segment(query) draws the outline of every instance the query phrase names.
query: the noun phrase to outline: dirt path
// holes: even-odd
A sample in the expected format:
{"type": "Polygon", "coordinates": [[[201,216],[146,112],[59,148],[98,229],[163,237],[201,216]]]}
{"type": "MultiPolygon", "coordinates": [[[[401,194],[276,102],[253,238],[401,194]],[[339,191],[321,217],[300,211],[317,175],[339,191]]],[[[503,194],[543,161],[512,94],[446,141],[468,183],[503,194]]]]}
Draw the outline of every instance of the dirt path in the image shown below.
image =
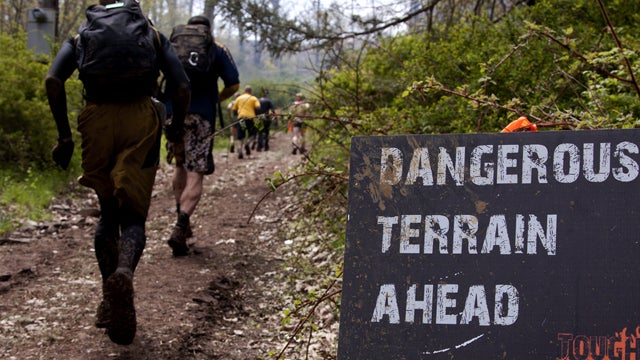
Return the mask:
{"type": "Polygon", "coordinates": [[[300,158],[289,154],[285,134],[279,133],[272,142],[272,149],[243,160],[216,154],[216,173],[205,178],[205,194],[192,219],[195,237],[190,240],[196,253],[184,258],[173,258],[166,242],[175,219],[174,202],[170,193],[171,167],[163,166],[158,173],[147,230],[147,245],[134,279],[138,328],[134,344],[121,347],[110,342],[104,331],[93,326],[95,312],[100,296],[100,278],[93,252],[93,232],[97,210],[96,199],[91,193],[79,188],[73,190],[73,198],[57,198],[52,209],[59,218],[48,224],[35,224],[0,239],[0,359],[251,359],[266,358],[269,351],[279,351],[285,340],[280,331],[280,299],[283,241],[276,236],[278,229],[286,220],[290,194],[280,191],[269,196],[258,209],[251,223],[246,221],[259,200],[268,190],[264,180],[276,171],[286,171],[300,158]]]}

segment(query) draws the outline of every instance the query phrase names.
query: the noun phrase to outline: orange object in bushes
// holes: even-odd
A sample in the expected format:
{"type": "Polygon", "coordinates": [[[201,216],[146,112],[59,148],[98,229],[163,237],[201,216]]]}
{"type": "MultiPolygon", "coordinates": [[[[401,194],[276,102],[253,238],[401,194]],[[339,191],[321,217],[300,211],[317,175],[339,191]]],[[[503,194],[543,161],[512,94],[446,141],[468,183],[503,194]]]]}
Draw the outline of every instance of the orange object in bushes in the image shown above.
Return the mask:
{"type": "Polygon", "coordinates": [[[537,132],[537,126],[529,121],[526,117],[521,117],[516,120],[508,124],[505,128],[500,131],[502,132],[537,132]]]}

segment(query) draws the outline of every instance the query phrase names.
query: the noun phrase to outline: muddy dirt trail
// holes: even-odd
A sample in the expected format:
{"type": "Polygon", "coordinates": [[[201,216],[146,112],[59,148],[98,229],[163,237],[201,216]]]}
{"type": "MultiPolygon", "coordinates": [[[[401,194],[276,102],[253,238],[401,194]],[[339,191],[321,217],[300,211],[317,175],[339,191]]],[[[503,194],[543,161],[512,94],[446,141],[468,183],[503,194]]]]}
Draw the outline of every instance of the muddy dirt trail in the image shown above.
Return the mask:
{"type": "Polygon", "coordinates": [[[175,219],[175,205],[170,190],[171,166],[164,164],[158,172],[147,229],[147,245],[134,279],[138,329],[133,345],[121,346],[111,343],[103,330],[94,327],[94,318],[100,295],[100,277],[93,251],[93,231],[98,212],[96,197],[92,193],[75,185],[53,202],[51,210],[56,216],[52,222],[33,223],[0,239],[0,359],[265,359],[270,350],[277,353],[286,342],[288,336],[281,329],[280,313],[283,305],[279,303],[282,290],[283,253],[288,245],[277,233],[288,221],[294,187],[266,196],[249,223],[249,217],[259,201],[269,190],[264,180],[276,171],[284,172],[298,163],[302,157],[290,155],[286,133],[278,133],[273,137],[271,151],[257,153],[240,161],[235,153],[215,154],[216,170],[214,175],[206,177],[204,195],[192,219],[194,236],[190,241],[194,253],[184,258],[174,258],[166,243],[175,219]]]}

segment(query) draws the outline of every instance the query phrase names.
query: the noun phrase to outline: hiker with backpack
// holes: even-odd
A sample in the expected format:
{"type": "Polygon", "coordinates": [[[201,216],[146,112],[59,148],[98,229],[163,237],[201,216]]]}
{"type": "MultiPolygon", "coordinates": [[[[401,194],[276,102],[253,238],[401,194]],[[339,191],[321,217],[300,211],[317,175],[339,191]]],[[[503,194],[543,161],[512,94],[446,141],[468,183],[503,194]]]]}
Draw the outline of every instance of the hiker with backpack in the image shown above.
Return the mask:
{"type": "Polygon", "coordinates": [[[244,87],[244,91],[234,102],[232,106],[232,111],[236,114],[238,121],[236,125],[237,131],[237,142],[239,142],[238,151],[238,158],[243,160],[243,155],[242,151],[244,147],[247,156],[251,155],[251,146],[253,142],[256,142],[256,137],[258,130],[255,125],[256,114],[260,111],[260,103],[257,97],[252,94],[252,87],[248,85],[244,87]]]}
{"type": "Polygon", "coordinates": [[[91,6],[86,10],[87,21],[80,27],[78,35],[65,41],[53,61],[46,77],[45,83],[48,100],[58,131],[58,140],[52,152],[53,160],[66,170],[75,149],[68,117],[65,83],[76,69],[83,84],[86,103],[77,120],[81,140],[83,173],[79,179],[79,184],[95,189],[100,205],[100,217],[95,229],[94,239],[95,253],[102,278],[102,299],[98,307],[95,326],[105,329],[112,342],[124,345],[132,343],[136,333],[136,319],[134,301],[133,275],[146,243],[145,226],[158,163],[164,107],[152,98],[157,86],[159,70],[171,81],[174,110],[174,122],[166,131],[166,137],[171,140],[180,137],[186,112],[190,99],[189,81],[168,39],[154,28],[142,12],[137,1],[114,2],[110,0],[101,0],[100,4],[91,6]]]}
{"type": "Polygon", "coordinates": [[[306,148],[304,132],[304,118],[310,107],[309,103],[305,101],[305,96],[301,93],[296,93],[294,101],[290,107],[289,112],[292,118],[289,123],[289,128],[292,134],[291,142],[292,148],[292,153],[294,156],[298,152],[303,155],[306,151],[306,148]]]}
{"type": "Polygon", "coordinates": [[[260,105],[260,110],[258,111],[258,115],[262,123],[262,127],[258,130],[257,151],[259,152],[263,150],[265,151],[269,151],[269,141],[270,131],[272,119],[275,113],[275,108],[272,102],[268,97],[267,91],[263,91],[262,95],[259,99],[260,105]]]}
{"type": "MultiPolygon", "coordinates": [[[[239,89],[239,74],[231,54],[225,46],[214,41],[209,20],[206,16],[194,16],[188,20],[188,24],[175,26],[169,38],[187,74],[191,80],[191,103],[185,121],[185,131],[182,137],[167,142],[167,152],[175,158],[175,168],[172,183],[176,206],[177,220],[168,241],[174,257],[185,256],[189,254],[187,239],[193,235],[190,219],[202,195],[204,175],[212,175],[215,169],[213,155],[213,136],[215,128],[216,112],[223,127],[222,112],[220,103],[233,95],[239,89]],[[225,87],[218,93],[218,78],[222,79],[225,87]]],[[[172,114],[172,102],[167,102],[167,113],[172,114]]]]}

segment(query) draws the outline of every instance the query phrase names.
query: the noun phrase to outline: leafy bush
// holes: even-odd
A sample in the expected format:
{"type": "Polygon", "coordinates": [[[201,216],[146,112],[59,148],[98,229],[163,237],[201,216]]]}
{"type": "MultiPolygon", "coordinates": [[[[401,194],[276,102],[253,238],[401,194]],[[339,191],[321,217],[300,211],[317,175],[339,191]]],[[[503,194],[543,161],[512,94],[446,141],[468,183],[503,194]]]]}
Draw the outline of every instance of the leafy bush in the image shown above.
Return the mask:
{"type": "MultiPolygon", "coordinates": [[[[51,164],[50,157],[50,151],[57,138],[57,131],[49,109],[44,86],[44,81],[48,68],[46,64],[37,61],[33,52],[26,47],[26,35],[22,33],[15,37],[0,33],[0,86],[3,90],[0,100],[0,158],[1,166],[24,170],[32,166],[41,167],[46,164],[51,164]]],[[[70,99],[79,104],[81,94],[77,82],[71,81],[71,87],[78,91],[78,95],[71,94],[70,99]]]]}
{"type": "Polygon", "coordinates": [[[640,88],[632,75],[640,69],[639,50],[637,17],[630,4],[623,2],[607,2],[609,24],[596,3],[589,1],[539,1],[535,7],[526,7],[513,11],[496,23],[481,17],[465,18],[455,24],[435,24],[429,32],[384,39],[374,46],[366,44],[366,51],[356,50],[343,57],[347,62],[339,68],[332,69],[319,85],[332,116],[350,120],[350,135],[417,133],[496,132],[519,116],[525,115],[542,127],[561,128],[633,127],[638,125],[640,88]]]}
{"type": "MultiPolygon", "coordinates": [[[[44,81],[49,65],[36,60],[36,56],[26,46],[26,35],[22,32],[13,37],[0,32],[0,87],[3,91],[0,97],[0,163],[0,233],[7,231],[21,224],[25,219],[42,220],[47,216],[46,208],[58,189],[68,183],[69,179],[79,173],[79,163],[80,151],[75,151],[69,171],[63,171],[55,167],[51,158],[51,150],[57,140],[57,130],[49,108],[44,85],[44,81]]],[[[81,85],[78,80],[72,79],[67,82],[68,104],[71,111],[69,118],[75,123],[75,115],[82,103],[82,94],[81,85]]],[[[79,137],[73,136],[78,145],[79,137]]]]}

